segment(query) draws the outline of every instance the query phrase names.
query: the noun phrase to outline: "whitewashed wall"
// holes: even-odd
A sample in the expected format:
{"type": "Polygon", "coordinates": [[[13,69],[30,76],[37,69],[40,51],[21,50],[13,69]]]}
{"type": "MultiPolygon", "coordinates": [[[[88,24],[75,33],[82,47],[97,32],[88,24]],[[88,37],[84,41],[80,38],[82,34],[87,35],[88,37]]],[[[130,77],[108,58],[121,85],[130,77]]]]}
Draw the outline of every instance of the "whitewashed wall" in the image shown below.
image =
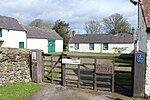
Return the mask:
{"type": "Polygon", "coordinates": [[[143,14],[141,10],[141,7],[139,7],[139,25],[138,38],[138,50],[141,51],[146,52],[147,36],[146,27],[144,17],[143,19],[143,14]]]}
{"type": "Polygon", "coordinates": [[[138,50],[141,51],[146,52],[146,66],[145,81],[145,94],[150,96],[150,31],[148,34],[146,31],[146,26],[143,16],[143,14],[140,6],[139,13],[139,27],[138,38],[139,36],[138,41],[138,50]]]}
{"type": "Polygon", "coordinates": [[[119,52],[114,50],[116,49],[112,49],[115,47],[120,48],[118,47],[123,48],[121,47],[126,47],[128,48],[120,53],[131,53],[134,49],[134,44],[108,44],[108,50],[103,50],[103,44],[94,44],[94,50],[89,50],[89,44],[79,44],[79,50],[75,50],[74,46],[76,45],[72,44],[69,44],[69,51],[85,52],[96,52],[111,53],[117,53],[119,52]]]}
{"type": "Polygon", "coordinates": [[[55,52],[63,52],[63,40],[56,40],[55,43],[55,52]]]}
{"type": "Polygon", "coordinates": [[[101,52],[101,44],[94,44],[94,50],[89,50],[89,44],[79,44],[79,50],[75,50],[75,46],[74,48],[75,45],[73,44],[69,44],[69,51],[83,52],[101,52]],[[70,48],[71,47],[73,48],[70,48]]]}
{"type": "Polygon", "coordinates": [[[147,54],[146,59],[146,74],[145,77],[146,75],[145,80],[145,94],[149,95],[150,97],[150,31],[147,35],[147,49],[146,56],[147,54]]]}
{"type": "Polygon", "coordinates": [[[48,40],[46,39],[35,39],[31,38],[33,39],[29,38],[27,40],[27,48],[30,49],[40,49],[44,51],[46,53],[48,53],[48,40]]]}
{"type": "MultiPolygon", "coordinates": [[[[27,41],[27,48],[30,49],[40,49],[44,51],[46,53],[48,53],[48,40],[46,39],[40,39],[28,38],[27,41]]],[[[55,43],[55,52],[63,52],[63,40],[56,40],[55,43]]]]}
{"type": "Polygon", "coordinates": [[[4,41],[1,46],[2,47],[6,47],[19,48],[19,42],[24,42],[24,48],[26,48],[26,40],[27,42],[26,37],[26,32],[24,31],[20,31],[12,30],[2,29],[2,37],[0,37],[0,41],[4,41]]]}
{"type": "MultiPolygon", "coordinates": [[[[108,44],[108,50],[103,50],[103,49],[102,47],[102,52],[105,53],[118,53],[118,50],[114,48],[120,48],[118,49],[122,52],[120,53],[132,53],[134,49],[134,44],[133,43],[131,44],[108,44]],[[121,48],[127,48],[125,49],[119,49],[121,48]]],[[[102,46],[103,48],[103,43],[102,46]]]]}

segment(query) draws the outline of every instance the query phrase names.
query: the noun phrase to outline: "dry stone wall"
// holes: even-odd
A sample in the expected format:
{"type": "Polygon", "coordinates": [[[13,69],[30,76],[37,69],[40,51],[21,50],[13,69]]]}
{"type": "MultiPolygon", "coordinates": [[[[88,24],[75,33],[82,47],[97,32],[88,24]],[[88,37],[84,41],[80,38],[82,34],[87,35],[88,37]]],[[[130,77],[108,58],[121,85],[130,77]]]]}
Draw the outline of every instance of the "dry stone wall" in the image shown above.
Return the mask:
{"type": "Polygon", "coordinates": [[[22,49],[10,48],[0,48],[0,85],[4,85],[9,83],[22,82],[27,82],[31,81],[30,72],[30,51],[26,49],[22,49]]]}

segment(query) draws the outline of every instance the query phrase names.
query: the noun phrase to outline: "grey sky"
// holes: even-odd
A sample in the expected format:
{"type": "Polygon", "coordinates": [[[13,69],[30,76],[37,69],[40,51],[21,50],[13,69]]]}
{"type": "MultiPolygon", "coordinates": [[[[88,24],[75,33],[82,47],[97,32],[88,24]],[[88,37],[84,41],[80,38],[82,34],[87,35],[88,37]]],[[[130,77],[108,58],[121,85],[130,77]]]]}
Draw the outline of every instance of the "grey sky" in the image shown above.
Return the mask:
{"type": "Polygon", "coordinates": [[[43,19],[44,21],[48,21],[52,23],[59,19],[64,21],[70,24],[70,26],[72,29],[76,29],[80,30],[81,33],[85,22],[92,20],[97,20],[97,21],[114,13],[118,13],[123,14],[126,19],[128,20],[131,25],[132,26],[136,27],[137,23],[137,7],[132,4],[131,4],[129,0],[1,0],[0,15],[6,16],[10,16],[15,18],[19,20],[21,24],[29,24],[32,20],[37,19],[43,19]]]}

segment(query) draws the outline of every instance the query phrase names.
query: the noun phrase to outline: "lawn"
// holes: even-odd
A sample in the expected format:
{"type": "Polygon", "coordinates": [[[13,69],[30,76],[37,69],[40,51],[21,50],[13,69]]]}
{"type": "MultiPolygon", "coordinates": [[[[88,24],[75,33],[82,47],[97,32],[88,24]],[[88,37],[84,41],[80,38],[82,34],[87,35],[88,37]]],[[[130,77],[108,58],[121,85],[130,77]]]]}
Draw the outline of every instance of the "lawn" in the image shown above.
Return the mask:
{"type": "Polygon", "coordinates": [[[0,100],[19,100],[25,97],[30,95],[32,93],[40,89],[41,85],[34,83],[30,82],[28,83],[22,82],[18,82],[20,83],[9,84],[5,86],[0,86],[0,100]]]}
{"type": "Polygon", "coordinates": [[[120,53],[99,53],[100,55],[109,56],[120,56],[120,53]]]}
{"type": "Polygon", "coordinates": [[[97,54],[101,56],[101,55],[104,56],[120,56],[120,53],[107,53],[95,52],[64,52],[64,54],[70,53],[74,54],[73,53],[77,54],[76,53],[83,55],[81,54],[97,54]]]}
{"type": "Polygon", "coordinates": [[[61,69],[59,68],[55,68],[53,69],[49,66],[45,66],[45,71],[44,76],[45,76],[50,79],[53,77],[54,78],[55,77],[57,77],[62,76],[58,73],[55,72],[61,72],[61,69]],[[53,73],[54,72],[56,73],[53,73]]]}

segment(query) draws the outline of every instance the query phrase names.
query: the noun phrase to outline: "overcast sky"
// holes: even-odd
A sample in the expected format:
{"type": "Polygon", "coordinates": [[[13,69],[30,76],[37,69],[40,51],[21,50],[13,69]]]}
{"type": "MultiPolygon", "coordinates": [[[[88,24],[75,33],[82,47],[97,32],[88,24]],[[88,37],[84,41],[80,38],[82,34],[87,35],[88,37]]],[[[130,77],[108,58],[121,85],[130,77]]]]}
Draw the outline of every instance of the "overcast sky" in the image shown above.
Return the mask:
{"type": "Polygon", "coordinates": [[[98,21],[105,17],[107,17],[115,13],[123,14],[124,17],[128,20],[131,25],[132,26],[136,27],[137,25],[137,7],[130,3],[130,0],[1,0],[0,7],[0,15],[6,16],[10,16],[15,18],[19,20],[20,22],[21,23],[26,25],[30,23],[32,20],[37,19],[43,19],[44,21],[48,21],[52,23],[59,19],[66,22],[70,24],[71,29],[74,29],[79,30],[79,31],[81,34],[84,26],[84,23],[89,21],[92,20],[96,20],[98,21]]]}

